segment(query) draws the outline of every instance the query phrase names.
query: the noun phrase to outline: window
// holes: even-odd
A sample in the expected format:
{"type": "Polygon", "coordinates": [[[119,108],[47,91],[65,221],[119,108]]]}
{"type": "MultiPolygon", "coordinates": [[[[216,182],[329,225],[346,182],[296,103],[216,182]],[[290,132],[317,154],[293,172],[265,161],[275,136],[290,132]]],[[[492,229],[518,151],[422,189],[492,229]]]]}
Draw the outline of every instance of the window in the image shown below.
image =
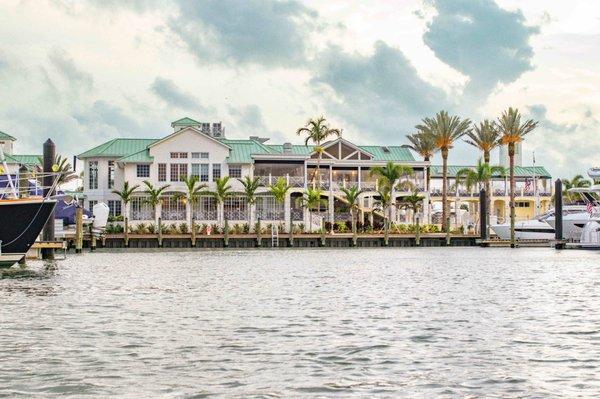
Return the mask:
{"type": "Polygon", "coordinates": [[[120,200],[109,200],[108,203],[109,211],[109,215],[114,217],[116,216],[120,216],[122,212],[122,204],[120,200]]]}
{"type": "Polygon", "coordinates": [[[209,157],[209,153],[207,152],[191,152],[192,156],[190,156],[194,159],[208,159],[209,157]]]}
{"type": "Polygon", "coordinates": [[[136,164],[137,170],[137,177],[140,178],[149,178],[150,176],[150,165],[144,164],[138,164],[137,166],[136,164]]]}
{"type": "Polygon", "coordinates": [[[186,206],[180,197],[179,198],[172,196],[166,196],[162,198],[161,212],[163,220],[186,220],[186,206]]]}
{"type": "Polygon", "coordinates": [[[131,213],[130,215],[132,220],[153,220],[155,217],[155,210],[154,206],[147,202],[147,197],[140,196],[136,196],[132,198],[130,205],[131,213]]]}
{"type": "Polygon", "coordinates": [[[172,159],[187,159],[188,157],[188,153],[186,152],[172,152],[171,151],[170,156],[172,159]]]}
{"type": "Polygon", "coordinates": [[[209,180],[209,164],[200,164],[200,181],[203,182],[208,182],[209,180]]]}
{"type": "Polygon", "coordinates": [[[232,178],[241,178],[242,176],[242,167],[239,165],[230,165],[229,168],[229,176],[232,178]]]}
{"type": "Polygon", "coordinates": [[[158,166],[158,181],[163,182],[165,182],[167,179],[167,171],[166,164],[164,163],[159,163],[158,166]]]}
{"type": "Polygon", "coordinates": [[[89,189],[98,189],[98,161],[89,161],[88,171],[89,177],[89,189]]]}
{"type": "Polygon", "coordinates": [[[199,164],[195,163],[193,164],[191,164],[191,177],[195,177],[194,176],[199,178],[199,164]]]}
{"type": "Polygon", "coordinates": [[[114,173],[115,175],[114,161],[108,161],[108,189],[113,189],[114,187],[114,173]]]}
{"type": "Polygon", "coordinates": [[[216,201],[213,197],[201,196],[192,206],[192,214],[195,220],[217,220],[217,206],[216,201]]]}
{"type": "Polygon", "coordinates": [[[89,200],[88,203],[88,210],[92,212],[93,212],[93,207],[99,202],[96,200],[89,200]]]}
{"type": "Polygon", "coordinates": [[[170,180],[173,182],[180,181],[184,181],[187,177],[187,164],[179,163],[174,163],[170,165],[170,180]]]}
{"type": "Polygon", "coordinates": [[[246,211],[246,198],[242,196],[230,196],[225,199],[224,204],[224,211],[225,217],[229,220],[246,220],[247,216],[246,211]]]}
{"type": "Polygon", "coordinates": [[[221,164],[213,164],[213,181],[217,179],[220,179],[221,175],[221,164]]]}

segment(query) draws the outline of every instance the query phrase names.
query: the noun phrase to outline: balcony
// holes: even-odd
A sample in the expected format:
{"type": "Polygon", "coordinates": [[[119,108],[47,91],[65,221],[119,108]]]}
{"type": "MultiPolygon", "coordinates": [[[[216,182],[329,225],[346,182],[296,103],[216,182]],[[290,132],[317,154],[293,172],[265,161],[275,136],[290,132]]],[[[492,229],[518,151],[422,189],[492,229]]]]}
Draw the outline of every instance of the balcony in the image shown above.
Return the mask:
{"type": "Polygon", "coordinates": [[[278,178],[284,178],[288,186],[293,187],[304,187],[304,176],[291,176],[287,174],[282,176],[269,175],[263,176],[257,176],[262,186],[267,187],[277,182],[278,178]]]}

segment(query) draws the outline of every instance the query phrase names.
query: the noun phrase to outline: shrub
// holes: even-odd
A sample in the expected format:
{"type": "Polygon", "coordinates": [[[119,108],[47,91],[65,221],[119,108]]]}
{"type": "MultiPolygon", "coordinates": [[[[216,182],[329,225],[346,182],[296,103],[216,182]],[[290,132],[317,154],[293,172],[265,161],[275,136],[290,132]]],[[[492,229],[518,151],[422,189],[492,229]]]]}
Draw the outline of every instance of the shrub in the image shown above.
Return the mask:
{"type": "Polygon", "coordinates": [[[138,234],[145,234],[147,233],[147,229],[145,224],[143,223],[139,223],[135,229],[135,233],[138,234]]]}
{"type": "Polygon", "coordinates": [[[338,232],[342,233],[345,233],[347,229],[346,222],[342,221],[339,221],[335,223],[335,228],[338,232]]]}
{"type": "Polygon", "coordinates": [[[250,231],[250,225],[248,223],[244,223],[243,226],[242,232],[245,234],[248,234],[250,231]]]}
{"type": "Polygon", "coordinates": [[[189,233],[189,231],[187,223],[184,222],[179,225],[179,230],[181,234],[185,234],[189,233]]]}

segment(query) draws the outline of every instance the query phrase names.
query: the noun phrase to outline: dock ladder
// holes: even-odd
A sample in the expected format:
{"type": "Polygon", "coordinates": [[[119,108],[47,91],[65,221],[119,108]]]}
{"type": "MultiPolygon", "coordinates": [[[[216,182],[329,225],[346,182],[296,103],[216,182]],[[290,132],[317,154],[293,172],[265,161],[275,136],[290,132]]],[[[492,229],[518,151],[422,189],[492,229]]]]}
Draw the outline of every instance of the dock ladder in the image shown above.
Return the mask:
{"type": "Polygon", "coordinates": [[[278,227],[274,224],[272,224],[271,227],[271,233],[272,243],[272,247],[278,247],[279,245],[279,231],[278,227]]]}

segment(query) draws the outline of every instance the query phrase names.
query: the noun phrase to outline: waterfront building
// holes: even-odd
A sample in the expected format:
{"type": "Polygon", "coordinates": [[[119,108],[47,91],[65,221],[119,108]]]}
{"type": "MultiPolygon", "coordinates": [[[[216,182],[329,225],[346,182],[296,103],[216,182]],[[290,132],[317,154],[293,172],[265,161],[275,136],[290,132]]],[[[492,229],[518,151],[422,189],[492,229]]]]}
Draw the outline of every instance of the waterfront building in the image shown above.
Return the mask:
{"type": "MultiPolygon", "coordinates": [[[[30,170],[34,170],[39,169],[39,160],[42,155],[30,155],[16,154],[14,151],[14,145],[17,140],[16,138],[4,132],[0,131],[0,145],[2,148],[5,158],[6,165],[9,170],[0,170],[0,198],[2,198],[9,189],[9,183],[6,174],[10,174],[15,181],[16,184],[18,184],[16,177],[18,176],[19,170],[23,166],[30,170]]],[[[3,165],[0,164],[0,169],[4,169],[3,165]]]]}
{"type": "MultiPolygon", "coordinates": [[[[318,228],[323,220],[330,222],[349,221],[351,216],[341,188],[356,186],[363,190],[358,213],[360,223],[372,222],[383,217],[381,210],[376,209],[378,183],[369,171],[376,166],[383,166],[389,161],[411,167],[415,173],[403,179],[411,182],[410,188],[398,188],[392,193],[396,202],[416,191],[423,197],[423,204],[441,202],[441,167],[417,160],[408,148],[403,146],[361,145],[340,137],[322,144],[323,154],[317,178],[318,157],[313,147],[289,143],[271,144],[268,138],[252,136],[247,139],[228,138],[221,123],[199,122],[187,117],[171,123],[173,131],[161,138],[116,138],[77,155],[84,165],[84,194],[88,208],[101,201],[108,205],[112,215],[128,214],[132,223],[152,223],[159,216],[167,223],[185,222],[193,218],[197,223],[212,224],[225,218],[231,223],[249,223],[251,227],[259,219],[265,223],[285,224],[286,231],[291,223],[313,229],[318,228]],[[210,195],[203,195],[195,204],[188,204],[179,194],[187,190],[183,180],[189,176],[197,176],[200,184],[206,185],[208,190],[214,189],[216,178],[229,176],[233,194],[220,205],[210,195]],[[245,176],[259,177],[262,187],[258,190],[256,203],[249,206],[243,193],[243,185],[237,180],[245,176]],[[148,203],[143,192],[143,180],[148,180],[155,186],[169,185],[158,205],[153,206],[148,203]],[[302,206],[301,198],[308,188],[321,189],[324,205],[310,212],[302,206]],[[278,203],[267,188],[279,178],[283,178],[290,187],[283,204],[278,203]],[[126,181],[133,186],[139,186],[126,212],[125,206],[113,190],[120,190],[126,181]],[[429,190],[424,189],[427,168],[431,168],[431,182],[429,190]]],[[[551,193],[550,176],[543,167],[519,167],[517,169],[517,215],[521,218],[533,216],[536,211],[542,212],[547,208],[551,193]]],[[[507,215],[508,198],[507,181],[502,175],[493,178],[493,200],[494,213],[501,218],[507,215]]],[[[456,194],[454,200],[475,214],[478,200],[476,189],[469,191],[460,185],[454,188],[456,194]]],[[[391,207],[392,222],[411,222],[412,211],[391,207]]],[[[423,220],[431,220],[430,207],[422,206],[423,220]]],[[[461,167],[450,166],[450,187],[457,172],[461,167]]]]}

